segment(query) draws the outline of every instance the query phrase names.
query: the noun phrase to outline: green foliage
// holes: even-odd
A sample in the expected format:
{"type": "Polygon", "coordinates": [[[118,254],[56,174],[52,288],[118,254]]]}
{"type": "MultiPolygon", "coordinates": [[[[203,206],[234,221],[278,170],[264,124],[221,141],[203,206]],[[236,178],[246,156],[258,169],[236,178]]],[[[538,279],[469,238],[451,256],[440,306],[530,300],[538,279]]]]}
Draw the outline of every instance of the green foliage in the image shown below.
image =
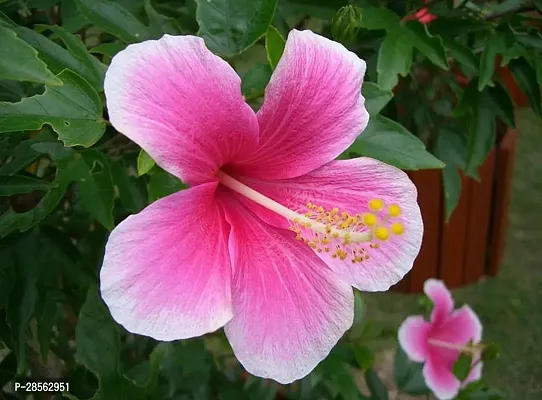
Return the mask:
{"type": "Polygon", "coordinates": [[[47,87],[44,94],[26,98],[17,103],[2,103],[0,109],[0,115],[2,119],[1,132],[10,132],[22,130],[39,129],[45,124],[49,124],[57,133],[66,146],[79,146],[89,147],[98,141],[104,133],[105,127],[105,122],[102,117],[102,102],[95,90],[82,78],[69,70],[65,70],[57,76],[63,82],[62,86],[47,87]]]}
{"type": "MultiPolygon", "coordinates": [[[[185,341],[164,343],[129,333],[113,321],[99,294],[99,273],[108,233],[129,215],[137,213],[153,202],[187,187],[185,183],[158,166],[143,150],[111,126],[103,89],[105,73],[112,58],[130,44],[167,35],[199,34],[214,53],[224,58],[241,77],[241,92],[255,112],[262,106],[266,87],[283,54],[288,34],[292,29],[308,29],[339,42],[366,61],[367,69],[361,93],[371,118],[366,129],[341,157],[369,156],[406,170],[442,168],[446,218],[451,217],[461,194],[461,173],[473,176],[502,136],[499,126],[515,127],[511,84],[516,84],[526,95],[532,110],[541,115],[540,86],[542,82],[542,35],[532,24],[537,21],[509,10],[511,2],[480,7],[477,2],[431,2],[428,6],[437,19],[425,25],[414,18],[423,1],[338,0],[0,0],[0,303],[0,398],[14,398],[11,384],[25,376],[39,381],[53,377],[70,383],[70,391],[62,396],[72,399],[296,399],[387,399],[387,382],[377,375],[379,356],[373,341],[396,337],[396,331],[375,325],[359,291],[355,295],[355,316],[352,328],[308,377],[288,385],[246,375],[221,331],[185,341]],[[503,66],[512,73],[513,83],[508,82],[498,71],[503,66]],[[370,395],[356,385],[364,376],[370,395]]],[[[415,396],[428,394],[420,364],[411,362],[400,348],[396,352],[393,381],[400,392],[415,396]]],[[[478,382],[462,389],[458,399],[502,399],[502,394],[478,382]]],[[[485,363],[498,357],[497,347],[485,346],[482,355],[485,363]]],[[[455,373],[464,378],[468,362],[460,359],[455,373]]]]}
{"type": "Polygon", "coordinates": [[[277,65],[281,57],[285,47],[285,40],[277,29],[270,25],[266,33],[265,38],[265,44],[267,56],[270,66],[274,69],[277,65]]]}
{"type": "Polygon", "coordinates": [[[418,396],[428,394],[430,392],[425,383],[422,373],[422,366],[421,364],[410,361],[402,349],[399,346],[396,351],[394,366],[394,381],[397,387],[402,392],[414,396],[418,396]]]}
{"type": "Polygon", "coordinates": [[[274,15],[277,0],[245,0],[233,1],[221,0],[210,2],[206,0],[196,0],[198,5],[197,18],[200,28],[199,34],[206,40],[206,44],[212,51],[224,56],[231,57],[240,53],[252,45],[266,33],[274,15]]]}
{"type": "Polygon", "coordinates": [[[22,40],[10,29],[0,26],[0,54],[11,55],[7,57],[0,58],[0,78],[22,81],[28,81],[53,85],[60,85],[63,83],[47,69],[46,64],[37,57],[37,51],[22,40]]]}

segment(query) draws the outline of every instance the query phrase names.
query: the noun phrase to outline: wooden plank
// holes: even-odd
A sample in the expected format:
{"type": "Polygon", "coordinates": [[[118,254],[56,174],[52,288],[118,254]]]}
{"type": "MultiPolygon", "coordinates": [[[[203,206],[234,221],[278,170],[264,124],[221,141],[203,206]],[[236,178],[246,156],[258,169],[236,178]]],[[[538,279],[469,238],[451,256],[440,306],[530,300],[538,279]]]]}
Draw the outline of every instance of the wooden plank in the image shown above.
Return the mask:
{"type": "Polygon", "coordinates": [[[502,262],[508,222],[508,216],[511,188],[514,166],[517,135],[514,130],[508,130],[505,135],[498,150],[496,165],[496,186],[494,192],[494,206],[492,212],[492,229],[489,250],[489,261],[487,267],[487,274],[492,275],[496,275],[502,262]]]}
{"type": "Polygon", "coordinates": [[[416,185],[418,192],[418,199],[424,223],[424,232],[422,246],[419,254],[410,273],[410,292],[423,292],[423,285],[426,279],[433,277],[437,277],[439,258],[439,247],[442,215],[441,206],[442,187],[441,186],[441,174],[440,170],[421,170],[409,172],[409,176],[416,185]]]}
{"type": "Polygon", "coordinates": [[[439,276],[449,288],[459,287],[463,282],[463,269],[466,244],[465,236],[467,231],[467,226],[469,202],[469,190],[468,179],[462,174],[462,188],[459,202],[448,223],[443,226],[442,238],[440,250],[440,255],[439,276]]]}
{"type": "Polygon", "coordinates": [[[408,273],[403,279],[391,288],[391,290],[398,292],[405,293],[409,293],[410,291],[410,273],[408,273]]]}
{"type": "Polygon", "coordinates": [[[493,150],[479,169],[480,182],[473,179],[468,179],[469,193],[469,199],[466,239],[466,244],[463,277],[463,284],[468,284],[476,282],[485,275],[486,263],[488,258],[487,251],[489,237],[493,196],[495,163],[495,151],[493,150]]]}

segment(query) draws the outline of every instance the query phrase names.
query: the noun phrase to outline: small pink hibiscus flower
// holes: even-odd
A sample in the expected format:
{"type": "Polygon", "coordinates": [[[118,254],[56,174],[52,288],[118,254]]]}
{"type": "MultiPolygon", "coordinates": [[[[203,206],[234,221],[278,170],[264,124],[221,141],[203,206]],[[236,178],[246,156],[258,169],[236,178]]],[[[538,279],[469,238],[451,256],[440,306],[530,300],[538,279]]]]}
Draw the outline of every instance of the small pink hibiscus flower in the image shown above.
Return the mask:
{"type": "Polygon", "coordinates": [[[424,362],[423,375],[428,386],[439,399],[443,400],[455,398],[461,386],[480,379],[482,371],[482,364],[479,353],[474,346],[469,346],[470,341],[474,345],[480,343],[482,332],[482,326],[477,316],[469,306],[465,305],[455,311],[452,295],[441,281],[429,278],[424,285],[424,292],[434,304],[430,322],[425,321],[424,316],[411,316],[404,321],[399,330],[399,343],[411,360],[418,362],[424,362]],[[453,373],[453,368],[462,351],[474,352],[473,365],[469,375],[464,382],[460,382],[453,373]]]}
{"type": "Polygon", "coordinates": [[[350,146],[369,121],[360,91],[366,67],[364,62],[341,45],[308,31],[291,31],[281,60],[266,90],[264,104],[256,114],[242,97],[239,77],[227,63],[207,50],[201,38],[190,36],[169,36],[129,46],[113,58],[104,82],[110,120],[114,127],[145,149],[160,166],[189,184],[190,188],[157,201],[119,224],[109,236],[101,272],[101,293],[113,317],[129,331],[162,340],[174,340],[199,336],[223,327],[238,360],[250,373],[286,384],[307,375],[327,354],[353,322],[353,287],[370,291],[387,290],[409,271],[420,248],[423,228],[415,186],[402,171],[370,158],[332,161],[350,146]]]}

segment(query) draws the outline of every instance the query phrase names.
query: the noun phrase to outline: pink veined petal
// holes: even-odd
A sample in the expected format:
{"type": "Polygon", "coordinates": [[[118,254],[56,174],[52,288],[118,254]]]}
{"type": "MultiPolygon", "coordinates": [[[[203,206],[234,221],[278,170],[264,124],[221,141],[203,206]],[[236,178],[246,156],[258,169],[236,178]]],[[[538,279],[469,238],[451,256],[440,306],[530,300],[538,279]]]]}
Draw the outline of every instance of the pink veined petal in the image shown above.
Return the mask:
{"type": "Polygon", "coordinates": [[[431,322],[435,325],[440,325],[445,321],[454,308],[454,302],[451,294],[442,281],[434,279],[427,279],[424,284],[424,292],[429,298],[433,302],[434,306],[431,316],[431,322]]]}
{"type": "Polygon", "coordinates": [[[473,366],[468,376],[464,382],[463,381],[463,386],[465,386],[469,383],[474,382],[480,380],[482,376],[483,362],[479,361],[480,362],[475,362],[473,359],[473,366]]]}
{"type": "Polygon", "coordinates": [[[428,386],[438,399],[443,400],[453,399],[458,393],[460,386],[460,382],[454,375],[451,369],[447,365],[443,364],[437,360],[435,360],[430,357],[425,363],[423,369],[423,375],[428,386]]]}
{"type": "Polygon", "coordinates": [[[132,333],[145,335],[160,340],[173,340],[199,336],[221,327],[232,318],[231,293],[231,267],[227,246],[229,227],[214,198],[217,183],[207,183],[174,194],[155,202],[136,215],[132,215],[118,225],[111,234],[107,243],[100,276],[101,294],[114,319],[132,333]]]}
{"type": "MultiPolygon", "coordinates": [[[[386,204],[398,204],[402,210],[402,215],[394,220],[404,225],[404,234],[396,236],[391,235],[389,240],[379,243],[380,248],[371,248],[367,242],[363,247],[371,258],[360,263],[353,264],[349,259],[343,261],[331,258],[330,253],[316,253],[343,278],[358,289],[368,291],[383,291],[398,282],[411,268],[420,248],[423,234],[423,223],[417,201],[417,191],[415,186],[403,171],[373,159],[367,158],[333,161],[312,172],[296,178],[267,181],[251,178],[239,178],[245,184],[293,210],[304,213],[307,202],[311,202],[330,210],[335,207],[352,215],[368,211],[368,202],[375,198],[383,199],[386,204]]],[[[246,204],[267,222],[283,228],[288,227],[288,221],[256,205],[252,205],[247,199],[246,204]]]]}
{"type": "Polygon", "coordinates": [[[110,120],[113,126],[143,148],[163,168],[187,182],[194,184],[211,180],[219,167],[246,152],[251,152],[258,142],[258,126],[255,114],[243,99],[240,88],[240,78],[227,63],[206,49],[203,39],[193,36],[165,36],[160,39],[130,45],[114,57],[106,74],[104,86],[110,120]]]}
{"type": "Polygon", "coordinates": [[[236,356],[247,371],[254,375],[275,380],[285,385],[306,375],[321,361],[325,358],[336,343],[353,322],[353,292],[351,286],[341,280],[310,250],[295,240],[295,235],[291,232],[269,226],[256,217],[230,194],[224,194],[222,201],[226,216],[231,225],[229,245],[234,271],[232,294],[234,316],[224,329],[236,356]]]}
{"type": "Polygon", "coordinates": [[[466,305],[452,312],[441,325],[435,326],[433,331],[431,333],[431,337],[438,340],[450,343],[462,345],[466,344],[470,341],[476,343],[480,342],[482,335],[482,326],[477,316],[469,306],[466,305]]]}
{"type": "Polygon", "coordinates": [[[369,118],[361,91],[361,87],[366,68],[365,62],[341,45],[307,30],[303,31],[292,30],[289,34],[284,53],[266,89],[264,102],[258,114],[260,133],[260,145],[255,153],[247,155],[246,159],[235,163],[233,167],[236,174],[268,179],[277,179],[295,177],[313,170],[334,159],[349,147],[366,126],[369,118]]]}
{"type": "Polygon", "coordinates": [[[402,324],[399,329],[398,335],[399,343],[410,359],[417,362],[424,362],[428,355],[428,335],[431,328],[430,324],[424,320],[423,316],[410,316],[402,324]]]}

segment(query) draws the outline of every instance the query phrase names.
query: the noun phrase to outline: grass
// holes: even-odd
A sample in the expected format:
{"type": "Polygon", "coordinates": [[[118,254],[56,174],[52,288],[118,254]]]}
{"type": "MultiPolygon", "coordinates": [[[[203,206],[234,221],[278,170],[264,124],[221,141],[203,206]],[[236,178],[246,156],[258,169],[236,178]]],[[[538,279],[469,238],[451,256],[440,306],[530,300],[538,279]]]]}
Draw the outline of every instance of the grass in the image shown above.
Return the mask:
{"type": "MultiPolygon", "coordinates": [[[[510,220],[503,264],[497,277],[488,279],[475,285],[453,291],[457,304],[468,303],[479,315],[484,326],[484,340],[497,342],[501,348],[501,358],[488,363],[484,371],[484,378],[491,385],[505,391],[510,399],[533,400],[542,398],[542,156],[542,119],[537,117],[529,110],[519,110],[517,116],[518,144],[509,216],[510,220]]],[[[388,293],[370,295],[366,297],[370,317],[384,324],[397,326],[408,314],[419,313],[418,296],[388,293]]]]}

